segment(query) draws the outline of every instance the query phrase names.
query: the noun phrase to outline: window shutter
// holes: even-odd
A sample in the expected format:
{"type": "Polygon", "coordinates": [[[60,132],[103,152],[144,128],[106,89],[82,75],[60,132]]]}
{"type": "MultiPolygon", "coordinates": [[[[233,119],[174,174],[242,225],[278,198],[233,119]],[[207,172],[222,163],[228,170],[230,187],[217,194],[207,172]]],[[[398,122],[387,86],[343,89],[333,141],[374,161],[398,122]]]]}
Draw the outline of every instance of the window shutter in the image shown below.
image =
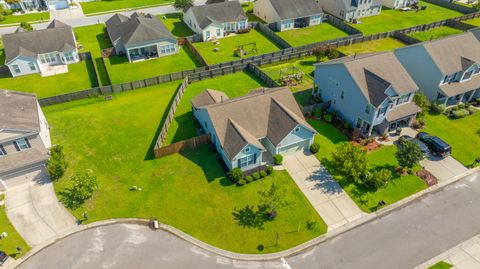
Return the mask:
{"type": "Polygon", "coordinates": [[[28,146],[28,148],[31,148],[31,146],[29,142],[28,138],[25,138],[25,141],[28,146]]]}
{"type": "Polygon", "coordinates": [[[13,143],[17,151],[20,151],[20,149],[16,141],[13,142],[13,143]]]}
{"type": "Polygon", "coordinates": [[[255,152],[254,157],[254,162],[256,165],[257,159],[257,155],[255,152]]]}
{"type": "Polygon", "coordinates": [[[240,168],[241,168],[241,159],[238,159],[237,164],[238,162],[237,167],[240,168]]]}
{"type": "Polygon", "coordinates": [[[0,153],[1,151],[2,155],[6,155],[6,152],[3,146],[4,145],[0,145],[0,153]]]}

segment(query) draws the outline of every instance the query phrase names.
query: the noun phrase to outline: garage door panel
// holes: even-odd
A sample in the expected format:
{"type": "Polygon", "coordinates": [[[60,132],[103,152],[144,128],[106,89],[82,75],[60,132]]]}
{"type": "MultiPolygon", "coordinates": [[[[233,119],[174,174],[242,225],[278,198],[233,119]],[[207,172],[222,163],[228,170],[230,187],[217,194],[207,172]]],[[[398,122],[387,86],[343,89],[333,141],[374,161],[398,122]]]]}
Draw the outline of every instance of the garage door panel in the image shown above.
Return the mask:
{"type": "Polygon", "coordinates": [[[33,167],[26,170],[21,171],[4,176],[1,177],[1,179],[7,188],[8,189],[16,187],[33,182],[43,182],[49,180],[44,166],[36,166],[38,167],[33,167]]]}
{"type": "Polygon", "coordinates": [[[308,148],[309,144],[309,140],[304,140],[293,144],[282,147],[279,150],[279,154],[284,155],[289,155],[297,152],[302,151],[308,148]]]}

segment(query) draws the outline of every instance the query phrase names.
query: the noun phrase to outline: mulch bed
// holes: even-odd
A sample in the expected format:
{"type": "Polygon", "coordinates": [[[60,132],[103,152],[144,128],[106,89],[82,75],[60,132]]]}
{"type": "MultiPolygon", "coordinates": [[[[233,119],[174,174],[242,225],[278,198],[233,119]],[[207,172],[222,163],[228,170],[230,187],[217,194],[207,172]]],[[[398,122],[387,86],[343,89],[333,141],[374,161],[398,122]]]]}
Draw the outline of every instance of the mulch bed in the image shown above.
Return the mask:
{"type": "Polygon", "coordinates": [[[366,145],[363,145],[363,144],[356,141],[352,141],[351,143],[362,148],[362,149],[367,151],[368,152],[374,151],[375,150],[380,147],[381,147],[381,144],[380,144],[376,141],[371,142],[366,145]]]}
{"type": "Polygon", "coordinates": [[[430,187],[437,184],[439,180],[428,171],[424,169],[426,168],[421,168],[423,169],[415,173],[419,177],[430,187]]]}

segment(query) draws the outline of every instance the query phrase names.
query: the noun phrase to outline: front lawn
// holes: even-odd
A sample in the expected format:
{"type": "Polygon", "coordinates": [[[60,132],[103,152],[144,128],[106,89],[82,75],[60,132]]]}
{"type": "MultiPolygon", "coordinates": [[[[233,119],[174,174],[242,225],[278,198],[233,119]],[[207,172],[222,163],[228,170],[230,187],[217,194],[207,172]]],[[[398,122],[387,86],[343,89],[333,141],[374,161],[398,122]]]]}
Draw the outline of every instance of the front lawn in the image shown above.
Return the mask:
{"type": "Polygon", "coordinates": [[[181,71],[193,69],[197,67],[193,58],[186,47],[179,47],[179,53],[172,55],[162,57],[148,60],[131,63],[128,60],[126,56],[113,56],[105,60],[105,62],[112,84],[118,84],[157,76],[181,71]]]}
{"type": "Polygon", "coordinates": [[[87,89],[98,86],[95,79],[95,70],[91,61],[82,61],[78,63],[68,65],[68,72],[61,74],[46,77],[42,77],[38,74],[35,74],[12,78],[10,74],[6,75],[0,75],[0,87],[4,89],[35,93],[40,98],[63,94],[87,89]]]}
{"type": "Polygon", "coordinates": [[[337,28],[328,22],[325,22],[318,25],[303,28],[299,29],[295,29],[281,32],[277,32],[277,35],[285,40],[294,47],[300,46],[313,43],[318,42],[334,39],[347,36],[349,35],[347,33],[337,28]]]}
{"type": "Polygon", "coordinates": [[[477,18],[469,20],[463,21],[465,23],[476,26],[480,26],[480,17],[478,18],[477,18]]]}
{"type": "Polygon", "coordinates": [[[463,31],[453,28],[445,26],[446,27],[440,27],[421,32],[417,32],[409,34],[409,36],[417,39],[421,41],[426,41],[438,39],[446,36],[451,35],[462,33],[463,31]]]}
{"type": "Polygon", "coordinates": [[[251,90],[265,86],[259,79],[249,73],[243,72],[239,72],[234,74],[222,76],[197,82],[190,84],[184,94],[177,108],[174,118],[169,128],[164,144],[169,144],[173,143],[196,136],[199,126],[196,125],[194,116],[193,115],[190,101],[197,95],[205,89],[211,89],[225,92],[229,98],[232,98],[244,95],[251,90]]]}
{"type": "Polygon", "coordinates": [[[397,48],[405,46],[405,44],[395,39],[391,38],[384,38],[386,39],[381,39],[364,42],[351,45],[347,46],[338,47],[337,50],[347,55],[361,54],[365,53],[378,52],[393,50],[397,48]]]}
{"type": "Polygon", "coordinates": [[[317,158],[321,161],[327,159],[331,157],[332,152],[334,152],[337,146],[341,143],[347,142],[348,140],[346,136],[336,128],[334,126],[323,121],[318,120],[308,119],[308,123],[319,133],[315,137],[315,142],[320,143],[320,150],[315,154],[317,158]]]}
{"type": "Polygon", "coordinates": [[[168,105],[180,81],[113,95],[113,100],[105,102],[103,98],[88,99],[46,107],[45,113],[50,125],[53,143],[63,145],[66,157],[69,163],[66,175],[54,184],[56,191],[60,198],[62,190],[68,186],[67,177],[75,171],[93,170],[98,179],[99,189],[84,206],[72,212],[77,218],[81,218],[83,212],[87,210],[89,217],[88,222],[114,218],[136,217],[149,219],[154,215],[159,221],[173,226],[201,240],[220,248],[241,253],[258,253],[257,246],[261,244],[265,246],[264,254],[290,248],[318,236],[326,231],[326,226],[287,173],[283,171],[275,171],[272,176],[241,187],[234,186],[225,178],[223,170],[210,148],[203,146],[196,150],[168,156],[160,159],[150,160],[151,155],[149,151],[168,105]],[[249,205],[255,206],[259,201],[258,191],[267,189],[273,181],[284,190],[289,205],[278,210],[278,216],[274,221],[265,223],[264,229],[246,228],[239,225],[232,215],[235,208],[239,210],[249,205]],[[314,231],[306,229],[308,219],[317,222],[318,229],[314,231]],[[139,186],[143,191],[130,191],[131,186],[139,186]],[[278,246],[274,246],[278,232],[278,246]]]}
{"type": "Polygon", "coordinates": [[[452,156],[464,165],[467,166],[471,166],[476,158],[480,156],[480,111],[477,111],[476,113],[461,119],[450,119],[444,115],[426,115],[426,126],[423,131],[424,131],[437,136],[451,145],[452,149],[452,156]]]}
{"type": "Polygon", "coordinates": [[[153,6],[166,5],[171,3],[174,1],[166,0],[99,0],[101,1],[84,2],[80,2],[84,14],[88,15],[94,13],[106,12],[118,10],[129,9],[137,9],[143,7],[149,6],[153,6]]]}
{"type": "Polygon", "coordinates": [[[49,21],[50,17],[50,16],[49,12],[34,12],[36,13],[31,13],[19,15],[8,15],[4,17],[5,19],[1,21],[0,20],[0,24],[11,24],[23,22],[30,22],[45,21],[49,21]]]}
{"type": "Polygon", "coordinates": [[[182,13],[170,13],[172,14],[158,15],[159,19],[160,18],[167,28],[174,36],[179,37],[184,37],[193,35],[194,33],[188,26],[188,25],[184,23],[182,19],[183,17],[182,13]]]}
{"type": "MultiPolygon", "coordinates": [[[[220,44],[216,45],[212,42],[199,42],[193,43],[194,46],[209,64],[214,64],[242,59],[234,55],[234,51],[236,50],[237,46],[255,43],[257,47],[258,53],[256,54],[250,53],[244,57],[250,57],[280,50],[273,42],[272,42],[255,29],[253,29],[248,33],[238,34],[223,38],[218,40],[220,44]],[[215,52],[214,49],[218,47],[219,51],[215,52]]],[[[244,50],[250,50],[254,45],[244,46],[244,50]]]]}
{"type": "Polygon", "coordinates": [[[454,266],[450,264],[443,261],[441,261],[437,263],[428,268],[429,269],[448,269],[453,267],[454,266]]]}
{"type": "Polygon", "coordinates": [[[463,15],[462,13],[436,5],[420,1],[418,6],[427,6],[426,10],[416,12],[414,11],[402,11],[383,7],[381,12],[379,15],[362,18],[360,20],[361,24],[350,24],[354,27],[361,31],[364,35],[368,35],[378,33],[396,30],[406,28],[417,25],[426,24],[450,18],[461,16],[463,15]]]}
{"type": "Polygon", "coordinates": [[[14,227],[10,222],[8,218],[5,210],[5,206],[1,205],[0,208],[0,222],[1,224],[0,229],[0,233],[6,232],[8,235],[6,238],[0,239],[0,250],[4,251],[5,253],[13,258],[18,258],[28,251],[30,248],[24,240],[18,233],[14,227]],[[22,249],[22,253],[18,253],[15,247],[19,247],[22,249]]]}
{"type": "Polygon", "coordinates": [[[5,63],[5,56],[6,58],[3,46],[3,42],[1,38],[0,39],[0,66],[3,66],[5,63]]]}

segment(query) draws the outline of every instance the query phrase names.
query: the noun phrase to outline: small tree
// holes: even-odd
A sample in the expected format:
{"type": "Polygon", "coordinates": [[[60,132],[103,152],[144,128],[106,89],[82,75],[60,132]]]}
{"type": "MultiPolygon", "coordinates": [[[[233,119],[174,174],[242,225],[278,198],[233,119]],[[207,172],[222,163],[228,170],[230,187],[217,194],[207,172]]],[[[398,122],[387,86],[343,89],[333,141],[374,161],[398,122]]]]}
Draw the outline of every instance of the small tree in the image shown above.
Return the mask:
{"type": "Polygon", "coordinates": [[[347,181],[353,182],[358,184],[362,184],[367,172],[367,164],[366,151],[360,147],[350,143],[341,143],[332,154],[332,163],[339,174],[343,176],[347,181]]]}
{"type": "Polygon", "coordinates": [[[310,147],[310,151],[314,154],[318,152],[320,148],[320,144],[317,142],[313,142],[315,143],[312,143],[310,147]]]}
{"type": "Polygon", "coordinates": [[[279,154],[275,154],[273,157],[274,164],[277,165],[281,165],[283,162],[283,156],[279,154]]]}
{"type": "Polygon", "coordinates": [[[59,145],[56,145],[50,148],[50,157],[47,163],[47,169],[51,179],[56,180],[60,178],[64,173],[66,169],[67,165],[63,151],[63,147],[59,145]]]}
{"type": "Polygon", "coordinates": [[[405,140],[403,141],[398,142],[401,143],[395,155],[398,162],[401,167],[404,168],[412,169],[413,167],[419,163],[419,161],[423,159],[423,153],[421,150],[420,146],[416,143],[412,141],[405,140]]]}
{"type": "Polygon", "coordinates": [[[422,93],[420,92],[416,92],[414,96],[413,100],[417,106],[418,106],[423,110],[417,115],[420,117],[424,117],[425,115],[429,110],[431,106],[431,104],[427,97],[422,93]]]}
{"type": "Polygon", "coordinates": [[[98,189],[97,181],[96,177],[91,170],[87,170],[85,173],[81,174],[82,173],[76,173],[68,179],[72,182],[72,187],[66,190],[68,191],[62,194],[62,201],[67,207],[71,209],[75,209],[79,207],[87,200],[92,196],[94,191],[98,189]]]}
{"type": "Polygon", "coordinates": [[[388,181],[390,181],[392,177],[392,174],[390,170],[386,169],[382,169],[378,171],[373,171],[373,172],[369,174],[365,181],[365,184],[369,187],[375,190],[382,187],[386,185],[388,181]]]}
{"type": "Polygon", "coordinates": [[[288,204],[285,200],[285,192],[281,189],[274,183],[272,183],[269,189],[268,189],[264,191],[260,191],[258,192],[261,198],[261,200],[259,208],[263,208],[261,209],[265,211],[271,219],[275,218],[277,214],[276,210],[287,205],[288,204]]]}
{"type": "Polygon", "coordinates": [[[339,54],[339,52],[332,46],[318,46],[314,48],[313,49],[313,55],[315,55],[317,62],[321,62],[326,61],[330,59],[333,59],[338,58],[339,54]]]}
{"type": "Polygon", "coordinates": [[[242,170],[239,168],[235,168],[231,170],[229,175],[231,180],[235,183],[244,178],[244,174],[242,170]]]}
{"type": "Polygon", "coordinates": [[[28,31],[33,31],[33,28],[30,23],[26,22],[21,22],[20,25],[20,27],[28,31]]]}
{"type": "Polygon", "coordinates": [[[193,6],[193,0],[175,0],[174,5],[173,5],[175,8],[180,10],[183,9],[188,6],[191,5],[193,6]]]}

